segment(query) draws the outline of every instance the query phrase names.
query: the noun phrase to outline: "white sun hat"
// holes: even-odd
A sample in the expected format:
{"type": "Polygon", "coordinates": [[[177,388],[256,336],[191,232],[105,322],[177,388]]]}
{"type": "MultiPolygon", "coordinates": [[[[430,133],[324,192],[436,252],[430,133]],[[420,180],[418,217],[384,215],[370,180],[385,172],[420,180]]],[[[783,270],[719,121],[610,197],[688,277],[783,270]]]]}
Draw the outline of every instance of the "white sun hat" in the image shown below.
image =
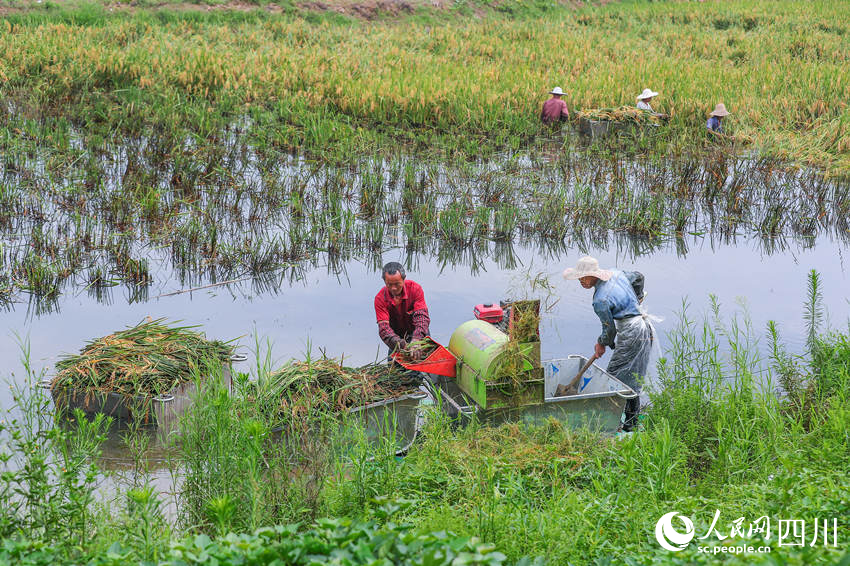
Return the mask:
{"type": "Polygon", "coordinates": [[[655,97],[660,93],[656,92],[655,92],[648,88],[643,90],[641,94],[637,96],[637,100],[642,100],[655,97]]]}
{"type": "Polygon", "coordinates": [[[561,88],[562,87],[555,87],[551,92],[550,90],[550,94],[563,95],[564,93],[561,88]]]}
{"type": "Polygon", "coordinates": [[[563,277],[568,280],[576,280],[588,276],[593,276],[605,281],[609,280],[613,274],[610,270],[606,270],[600,269],[598,260],[589,256],[584,256],[578,260],[576,268],[567,268],[563,273],[563,277]]]}
{"type": "Polygon", "coordinates": [[[725,105],[722,103],[718,103],[715,108],[711,113],[710,116],[717,116],[721,117],[729,115],[729,113],[726,109],[725,105]]]}

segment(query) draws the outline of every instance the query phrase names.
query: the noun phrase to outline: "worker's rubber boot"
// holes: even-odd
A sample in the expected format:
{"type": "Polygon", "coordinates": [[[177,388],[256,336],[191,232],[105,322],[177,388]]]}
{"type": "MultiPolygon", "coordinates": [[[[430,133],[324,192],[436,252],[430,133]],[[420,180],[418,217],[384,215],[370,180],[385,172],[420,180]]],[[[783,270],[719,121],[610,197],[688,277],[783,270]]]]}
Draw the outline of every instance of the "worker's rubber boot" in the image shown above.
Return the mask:
{"type": "Polygon", "coordinates": [[[623,432],[630,432],[637,427],[640,410],[640,401],[638,396],[626,401],[625,412],[625,421],[622,428],[623,432]]]}

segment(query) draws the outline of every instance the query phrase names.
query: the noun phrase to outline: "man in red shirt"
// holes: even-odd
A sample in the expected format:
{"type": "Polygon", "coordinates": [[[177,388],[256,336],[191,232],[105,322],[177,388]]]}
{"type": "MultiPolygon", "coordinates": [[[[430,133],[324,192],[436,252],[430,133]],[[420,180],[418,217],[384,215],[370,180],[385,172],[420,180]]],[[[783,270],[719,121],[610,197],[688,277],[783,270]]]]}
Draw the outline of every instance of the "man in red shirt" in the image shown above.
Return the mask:
{"type": "Polygon", "coordinates": [[[553,96],[544,103],[541,114],[541,119],[544,124],[551,124],[570,119],[566,103],[560,98],[564,93],[560,87],[556,87],[549,93],[553,96]]]}
{"type": "Polygon", "coordinates": [[[429,336],[430,319],[422,287],[412,280],[406,280],[406,274],[402,265],[396,262],[390,262],[383,267],[382,274],[385,286],[380,289],[374,299],[374,304],[380,339],[389,347],[391,352],[409,347],[408,343],[429,336]]]}

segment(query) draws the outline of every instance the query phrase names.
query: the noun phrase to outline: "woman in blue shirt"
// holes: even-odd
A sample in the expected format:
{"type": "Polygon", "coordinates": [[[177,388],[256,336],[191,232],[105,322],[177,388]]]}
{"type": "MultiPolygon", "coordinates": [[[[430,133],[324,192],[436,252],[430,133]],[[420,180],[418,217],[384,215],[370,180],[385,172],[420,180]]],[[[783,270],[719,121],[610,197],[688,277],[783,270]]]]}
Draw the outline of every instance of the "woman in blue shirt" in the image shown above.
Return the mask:
{"type": "Polygon", "coordinates": [[[711,113],[707,123],[707,128],[710,132],[723,134],[722,125],[722,119],[729,114],[723,103],[718,103],[715,108],[711,113]]]}
{"type": "MultiPolygon", "coordinates": [[[[585,289],[594,288],[593,307],[602,324],[602,332],[595,345],[595,354],[600,358],[608,346],[615,351],[606,370],[639,394],[646,374],[654,338],[654,331],[639,307],[644,295],[644,278],[641,273],[599,269],[598,259],[586,256],[579,259],[577,267],[564,270],[563,277],[569,280],[578,280],[585,289]]],[[[640,408],[639,395],[626,402],[624,431],[629,432],[636,426],[640,408]]]]}

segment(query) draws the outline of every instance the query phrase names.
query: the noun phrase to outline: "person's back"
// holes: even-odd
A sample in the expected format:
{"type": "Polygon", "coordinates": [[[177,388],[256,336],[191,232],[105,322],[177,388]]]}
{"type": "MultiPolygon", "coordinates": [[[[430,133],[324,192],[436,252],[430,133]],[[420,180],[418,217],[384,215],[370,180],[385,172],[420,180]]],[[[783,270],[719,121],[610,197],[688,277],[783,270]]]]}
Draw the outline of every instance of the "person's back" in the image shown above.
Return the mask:
{"type": "Polygon", "coordinates": [[[563,92],[559,87],[557,87],[550,92],[553,96],[544,103],[541,113],[541,119],[544,124],[553,124],[569,118],[569,112],[565,101],[561,99],[563,92]]]}
{"type": "Polygon", "coordinates": [[[593,303],[594,309],[598,313],[601,308],[609,312],[612,318],[616,319],[639,315],[639,300],[632,280],[640,277],[641,295],[642,291],[643,277],[639,272],[624,272],[612,269],[612,277],[606,281],[601,281],[597,284],[594,294],[593,303]]]}
{"type": "Polygon", "coordinates": [[[711,112],[707,121],[707,131],[718,134],[724,134],[722,126],[723,118],[729,114],[723,103],[718,103],[713,111],[711,112]]]}

